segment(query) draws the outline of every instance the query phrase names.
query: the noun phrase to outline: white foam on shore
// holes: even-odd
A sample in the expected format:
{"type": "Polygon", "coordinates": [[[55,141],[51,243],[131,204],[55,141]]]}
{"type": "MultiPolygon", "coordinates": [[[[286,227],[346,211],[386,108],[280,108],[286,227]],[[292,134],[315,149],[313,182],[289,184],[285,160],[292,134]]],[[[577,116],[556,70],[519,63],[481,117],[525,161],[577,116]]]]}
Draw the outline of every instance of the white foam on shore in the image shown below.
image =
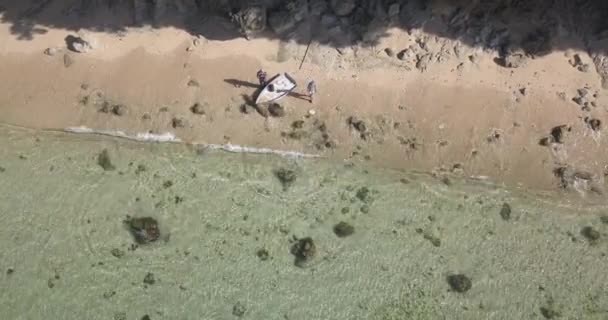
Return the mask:
{"type": "MultiPolygon", "coordinates": [[[[106,130],[94,129],[82,126],[77,127],[69,127],[64,129],[64,132],[82,134],[96,134],[122,138],[132,140],[146,142],[172,142],[179,143],[183,141],[173,134],[168,132],[162,134],[146,133],[138,133],[134,135],[130,135],[120,130],[106,130]]],[[[273,154],[285,157],[302,158],[317,158],[321,156],[314,154],[308,154],[295,151],[290,151],[278,150],[267,148],[259,148],[236,145],[228,143],[229,144],[195,144],[193,145],[197,145],[207,149],[216,150],[220,150],[228,152],[237,153],[268,154],[273,154]]]]}
{"type": "Polygon", "coordinates": [[[265,154],[274,154],[286,157],[303,158],[316,158],[320,157],[319,155],[302,153],[301,152],[277,150],[268,148],[259,148],[251,147],[229,144],[207,144],[203,146],[210,149],[219,150],[235,153],[242,153],[265,154]]]}

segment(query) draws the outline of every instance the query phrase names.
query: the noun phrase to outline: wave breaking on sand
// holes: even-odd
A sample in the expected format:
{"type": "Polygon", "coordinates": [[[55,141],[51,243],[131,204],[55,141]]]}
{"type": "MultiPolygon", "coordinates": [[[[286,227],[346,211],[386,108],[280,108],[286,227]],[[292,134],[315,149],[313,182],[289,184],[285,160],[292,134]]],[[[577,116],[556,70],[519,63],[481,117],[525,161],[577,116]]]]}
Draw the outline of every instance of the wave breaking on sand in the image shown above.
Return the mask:
{"type": "MultiPolygon", "coordinates": [[[[115,137],[142,142],[161,142],[182,143],[184,142],[173,134],[174,133],[167,132],[160,134],[151,133],[147,132],[143,133],[129,134],[120,130],[112,130],[94,129],[83,126],[77,127],[68,127],[63,130],[66,132],[80,134],[94,134],[115,137]]],[[[317,158],[321,155],[303,153],[295,151],[278,150],[267,148],[259,148],[229,144],[214,144],[192,143],[192,145],[199,146],[204,150],[219,150],[234,153],[270,154],[272,154],[292,158],[317,158]]]]}

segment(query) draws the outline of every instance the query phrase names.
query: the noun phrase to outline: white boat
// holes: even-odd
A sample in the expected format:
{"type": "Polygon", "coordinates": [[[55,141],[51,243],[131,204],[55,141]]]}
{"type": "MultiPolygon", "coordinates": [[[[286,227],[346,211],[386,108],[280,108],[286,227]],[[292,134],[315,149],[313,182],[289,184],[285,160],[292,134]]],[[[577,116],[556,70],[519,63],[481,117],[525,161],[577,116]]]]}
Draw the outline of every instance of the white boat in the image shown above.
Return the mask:
{"type": "Polygon", "coordinates": [[[257,97],[255,101],[256,105],[266,103],[276,102],[287,95],[295,89],[297,85],[294,79],[286,73],[278,74],[269,80],[267,84],[260,92],[257,97]]]}

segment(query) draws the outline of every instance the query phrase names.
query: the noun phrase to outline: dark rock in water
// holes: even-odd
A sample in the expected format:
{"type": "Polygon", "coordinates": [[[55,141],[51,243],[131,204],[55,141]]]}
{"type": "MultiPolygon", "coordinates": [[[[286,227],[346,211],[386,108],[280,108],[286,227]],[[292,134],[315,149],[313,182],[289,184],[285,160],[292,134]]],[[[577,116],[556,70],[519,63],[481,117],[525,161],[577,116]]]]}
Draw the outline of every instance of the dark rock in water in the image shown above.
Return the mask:
{"type": "Polygon", "coordinates": [[[602,215],[604,216],[600,216],[600,221],[604,224],[608,224],[608,215],[602,215]]]}
{"type": "Polygon", "coordinates": [[[159,239],[161,235],[157,220],[153,218],[149,217],[142,217],[140,218],[127,218],[125,221],[138,244],[146,244],[155,241],[159,239]]]}
{"type": "Polygon", "coordinates": [[[282,185],[284,190],[286,190],[293,185],[297,177],[295,171],[290,169],[281,168],[275,171],[276,178],[277,177],[278,178],[282,185]]]}
{"type": "Polygon", "coordinates": [[[470,278],[462,274],[454,274],[447,277],[447,281],[451,288],[455,291],[461,293],[465,292],[471,289],[472,287],[472,282],[470,278]]]}
{"type": "Polygon", "coordinates": [[[144,278],[143,280],[144,284],[151,285],[155,284],[156,280],[155,281],[155,277],[153,273],[147,273],[144,278]]]}
{"type": "Polygon", "coordinates": [[[123,257],[125,254],[125,252],[124,251],[117,248],[115,248],[111,250],[111,253],[114,257],[119,258],[123,257]]]}
{"type": "Polygon", "coordinates": [[[500,211],[500,216],[501,216],[503,220],[508,220],[510,219],[512,210],[510,205],[507,203],[503,203],[503,205],[500,211]]]}
{"type": "Polygon", "coordinates": [[[9,275],[13,274],[14,273],[14,269],[13,268],[9,268],[6,270],[6,274],[9,275]]]}
{"type": "Polygon", "coordinates": [[[373,201],[373,197],[372,197],[370,189],[366,187],[362,187],[357,190],[356,196],[359,200],[363,202],[368,203],[373,201]]]}
{"type": "Polygon", "coordinates": [[[295,256],[295,265],[299,267],[306,267],[309,262],[315,257],[317,252],[316,247],[311,237],[305,237],[295,242],[291,249],[291,253],[295,256]]]}
{"type": "Polygon", "coordinates": [[[600,236],[600,233],[592,227],[590,226],[586,226],[581,229],[581,235],[585,237],[588,240],[593,242],[599,240],[600,236]]]}
{"type": "Polygon", "coordinates": [[[195,114],[199,115],[203,115],[206,113],[205,108],[206,110],[205,106],[199,103],[195,103],[195,104],[191,106],[190,111],[195,114]]]}
{"type": "Polygon", "coordinates": [[[98,165],[102,167],[105,171],[108,171],[115,170],[115,166],[112,163],[108,152],[105,148],[98,156],[97,161],[98,165]]]}
{"type": "Polygon", "coordinates": [[[354,232],[354,227],[350,224],[346,222],[342,221],[335,225],[333,228],[334,233],[339,237],[346,237],[352,235],[354,232]]]}
{"type": "Polygon", "coordinates": [[[246,311],[246,309],[245,305],[240,302],[238,302],[233,306],[232,313],[233,315],[237,317],[241,317],[245,315],[246,311]]]}
{"type": "Polygon", "coordinates": [[[139,320],[151,320],[151,317],[150,316],[146,314],[147,315],[141,316],[143,317],[139,320]]]}
{"type": "Polygon", "coordinates": [[[276,117],[281,117],[285,116],[285,109],[281,105],[276,103],[273,103],[268,106],[268,110],[271,116],[276,117]]]}
{"type": "Polygon", "coordinates": [[[256,255],[261,261],[265,261],[268,260],[270,256],[269,257],[269,252],[265,249],[261,248],[263,249],[259,249],[256,253],[256,255]]]}
{"type": "Polygon", "coordinates": [[[546,319],[554,319],[560,316],[561,316],[561,314],[555,310],[554,310],[552,306],[544,306],[539,308],[541,315],[546,319]]]}

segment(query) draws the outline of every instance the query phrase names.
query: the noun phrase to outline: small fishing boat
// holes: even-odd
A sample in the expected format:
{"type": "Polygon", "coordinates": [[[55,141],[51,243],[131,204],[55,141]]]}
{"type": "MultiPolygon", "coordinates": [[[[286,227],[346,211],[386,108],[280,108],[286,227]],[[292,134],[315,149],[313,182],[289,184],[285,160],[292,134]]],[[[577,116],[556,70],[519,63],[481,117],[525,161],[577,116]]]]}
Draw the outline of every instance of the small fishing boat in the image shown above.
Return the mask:
{"type": "Polygon", "coordinates": [[[267,84],[260,92],[257,97],[255,101],[256,105],[267,103],[275,102],[279,100],[287,95],[295,89],[297,85],[294,79],[286,73],[278,74],[269,80],[267,84]]]}

